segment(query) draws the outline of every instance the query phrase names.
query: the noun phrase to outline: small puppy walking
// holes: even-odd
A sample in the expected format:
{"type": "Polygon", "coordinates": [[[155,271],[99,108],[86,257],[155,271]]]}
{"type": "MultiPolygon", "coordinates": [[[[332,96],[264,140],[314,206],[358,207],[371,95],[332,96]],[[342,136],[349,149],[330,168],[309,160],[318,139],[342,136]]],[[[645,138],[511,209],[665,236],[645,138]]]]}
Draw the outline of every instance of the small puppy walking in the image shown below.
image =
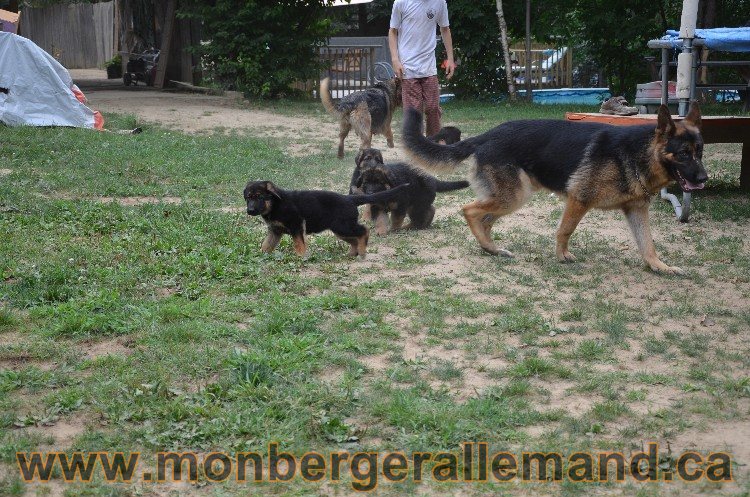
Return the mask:
{"type": "Polygon", "coordinates": [[[664,104],[660,107],[656,124],[621,127],[596,123],[576,123],[559,120],[527,120],[506,122],[483,134],[448,146],[435,144],[421,135],[421,116],[417,111],[407,110],[404,123],[404,140],[407,150],[418,165],[430,170],[451,170],[473,154],[476,161],[470,173],[471,185],[480,199],[463,207],[463,213],[472,232],[483,249],[492,254],[512,256],[509,251],[496,247],[490,230],[497,219],[518,209],[539,189],[544,188],[564,197],[566,202],[556,237],[556,257],[563,262],[576,260],[568,249],[569,239],[586,212],[591,209],[620,209],[624,212],[642,257],[651,269],[658,272],[681,273],[679,268],[666,265],[657,257],[649,225],[649,207],[652,196],[661,188],[676,180],[683,191],[702,189],[708,177],[702,162],[703,142],[700,131],[701,119],[700,109],[694,104],[685,120],[675,122],[664,104]]]}
{"type": "Polygon", "coordinates": [[[398,198],[387,202],[374,202],[370,204],[371,218],[375,219],[375,230],[378,235],[385,235],[389,231],[388,214],[390,213],[390,229],[396,230],[402,227],[405,217],[409,216],[410,222],[406,229],[424,229],[430,226],[435,214],[435,207],[432,205],[438,192],[445,192],[468,188],[469,181],[441,181],[434,177],[405,163],[384,163],[383,157],[379,149],[362,149],[355,160],[356,166],[350,187],[351,192],[369,195],[385,192],[403,185],[409,185],[408,190],[398,198]]]}
{"type": "Polygon", "coordinates": [[[303,257],[307,250],[306,234],[330,230],[338,237],[351,245],[348,255],[364,258],[369,237],[368,229],[359,223],[357,206],[374,202],[388,202],[398,198],[405,186],[374,195],[348,196],[328,191],[304,191],[282,190],[269,181],[249,181],[246,186],[243,193],[247,206],[247,213],[251,216],[261,216],[267,224],[268,233],[260,249],[265,253],[270,253],[276,248],[285,233],[293,237],[295,253],[303,257]]]}
{"type": "Polygon", "coordinates": [[[325,78],[320,85],[320,94],[323,105],[328,112],[339,120],[340,127],[338,153],[338,158],[344,158],[344,141],[352,127],[361,141],[361,148],[370,148],[373,134],[385,134],[389,148],[394,148],[393,135],[391,125],[393,110],[402,103],[401,90],[401,80],[396,78],[376,83],[372,88],[352,93],[341,99],[338,103],[334,103],[329,92],[329,78],[325,78]]]}

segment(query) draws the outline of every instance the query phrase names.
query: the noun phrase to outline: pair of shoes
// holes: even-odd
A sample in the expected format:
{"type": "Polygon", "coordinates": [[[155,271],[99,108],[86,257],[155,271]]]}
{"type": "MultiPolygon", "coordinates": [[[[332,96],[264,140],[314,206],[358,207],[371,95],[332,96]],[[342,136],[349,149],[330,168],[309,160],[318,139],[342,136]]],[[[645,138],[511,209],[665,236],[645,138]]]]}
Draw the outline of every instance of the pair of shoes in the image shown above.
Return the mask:
{"type": "Polygon", "coordinates": [[[603,102],[599,112],[603,114],[626,116],[638,114],[638,108],[628,106],[628,103],[623,96],[618,96],[616,97],[612,97],[603,102]]]}

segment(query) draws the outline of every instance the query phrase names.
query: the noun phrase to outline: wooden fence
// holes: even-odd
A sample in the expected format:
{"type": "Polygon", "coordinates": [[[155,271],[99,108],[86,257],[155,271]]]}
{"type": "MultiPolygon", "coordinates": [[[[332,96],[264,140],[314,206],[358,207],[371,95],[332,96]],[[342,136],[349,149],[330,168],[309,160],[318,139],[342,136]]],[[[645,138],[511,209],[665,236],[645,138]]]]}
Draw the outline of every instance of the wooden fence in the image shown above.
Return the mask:
{"type": "Polygon", "coordinates": [[[67,69],[83,69],[100,67],[113,56],[115,51],[114,38],[114,1],[97,3],[60,4],[42,8],[24,8],[21,17],[21,35],[30,39],[54,57],[67,69]]]}
{"type": "Polygon", "coordinates": [[[330,90],[333,98],[338,99],[352,92],[362,90],[372,86],[375,82],[375,53],[377,46],[327,46],[320,49],[319,60],[323,68],[317,79],[301,82],[296,82],[292,87],[319,98],[318,92],[321,80],[327,77],[330,78],[330,90]]]}
{"type": "MultiPolygon", "coordinates": [[[[533,88],[537,89],[548,88],[563,88],[572,87],[572,49],[568,47],[554,47],[534,43],[531,49],[531,72],[530,76],[533,88]]],[[[522,90],[526,75],[526,53],[524,44],[518,44],[510,47],[513,73],[516,85],[522,90]]]]}

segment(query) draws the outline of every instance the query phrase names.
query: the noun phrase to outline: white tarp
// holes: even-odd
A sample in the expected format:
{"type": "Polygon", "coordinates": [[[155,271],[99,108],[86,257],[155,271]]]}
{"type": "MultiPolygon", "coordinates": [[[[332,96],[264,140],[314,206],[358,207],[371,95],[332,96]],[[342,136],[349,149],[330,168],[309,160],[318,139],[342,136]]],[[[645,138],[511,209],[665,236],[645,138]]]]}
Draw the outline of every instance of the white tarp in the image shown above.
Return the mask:
{"type": "Polygon", "coordinates": [[[74,93],[75,86],[68,71],[50,55],[30,40],[8,32],[0,32],[0,122],[10,126],[61,126],[95,128],[95,112],[79,101],[74,93]]]}

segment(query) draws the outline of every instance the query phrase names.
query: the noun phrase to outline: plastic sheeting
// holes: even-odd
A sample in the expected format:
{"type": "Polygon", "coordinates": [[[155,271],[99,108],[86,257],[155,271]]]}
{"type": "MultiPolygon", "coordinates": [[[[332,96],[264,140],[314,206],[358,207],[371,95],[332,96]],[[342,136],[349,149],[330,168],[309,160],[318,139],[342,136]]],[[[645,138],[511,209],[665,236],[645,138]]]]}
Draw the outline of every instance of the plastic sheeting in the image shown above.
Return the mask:
{"type": "Polygon", "coordinates": [[[10,126],[60,126],[102,129],[103,123],[100,113],[90,110],[79,98],[85,101],[82,94],[78,98],[73,90],[80,91],[74,84],[68,71],[50,55],[30,40],[11,33],[0,32],[0,122],[10,126]]]}
{"type": "MultiPolygon", "coordinates": [[[[740,27],[736,28],[725,28],[695,29],[695,37],[705,39],[704,43],[705,47],[711,50],[742,53],[743,52],[750,52],[750,27],[740,27]]],[[[664,40],[671,41],[674,48],[682,48],[682,41],[679,37],[679,31],[675,30],[667,30],[665,36],[660,39],[664,40]]]]}

